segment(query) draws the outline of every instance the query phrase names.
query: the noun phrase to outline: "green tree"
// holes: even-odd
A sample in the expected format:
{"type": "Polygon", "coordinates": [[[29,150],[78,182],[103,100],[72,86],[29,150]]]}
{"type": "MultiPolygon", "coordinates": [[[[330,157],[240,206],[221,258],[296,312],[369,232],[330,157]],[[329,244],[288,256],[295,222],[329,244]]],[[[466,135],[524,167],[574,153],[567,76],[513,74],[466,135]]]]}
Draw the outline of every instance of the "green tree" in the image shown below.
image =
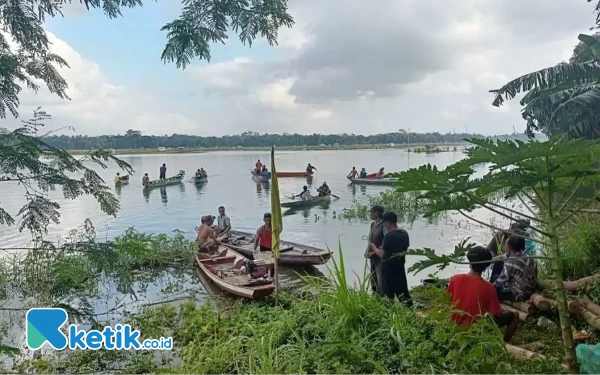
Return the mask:
{"type": "Polygon", "coordinates": [[[129,173],[133,172],[130,165],[114,157],[107,151],[92,151],[79,158],[75,158],[66,151],[53,147],[44,141],[40,132],[46,121],[51,119],[50,115],[38,108],[34,111],[33,118],[23,122],[22,126],[12,131],[0,127],[0,184],[3,189],[22,189],[26,203],[16,212],[9,212],[0,206],[0,225],[12,225],[18,222],[15,217],[19,217],[19,230],[28,229],[38,241],[47,231],[48,226],[52,223],[58,224],[60,216],[60,205],[47,194],[60,188],[64,199],[74,199],[83,195],[92,195],[98,202],[103,212],[114,216],[121,206],[102,178],[88,164],[106,168],[109,161],[115,161],[120,168],[129,173]]]}
{"type": "MultiPolygon", "coordinates": [[[[63,16],[61,9],[66,5],[78,0],[31,0],[7,1],[0,1],[0,23],[5,34],[0,34],[0,118],[5,118],[9,111],[13,116],[18,117],[19,96],[24,86],[35,91],[39,89],[39,81],[45,82],[49,91],[64,99],[69,99],[67,92],[68,84],[58,72],[55,67],[68,67],[67,61],[57,55],[50,52],[50,46],[47,34],[42,24],[47,17],[63,16]],[[7,36],[16,44],[16,48],[11,48],[7,36]]],[[[278,30],[283,26],[290,27],[294,24],[293,18],[287,13],[287,0],[183,0],[183,8],[180,17],[161,28],[167,33],[167,42],[161,57],[164,62],[175,62],[177,67],[184,68],[195,58],[210,60],[210,43],[224,43],[228,38],[227,31],[231,29],[238,34],[242,43],[250,45],[257,36],[264,37],[272,45],[277,43],[278,30]]],[[[142,0],[79,0],[88,10],[92,8],[101,8],[109,19],[122,16],[121,9],[142,6],[142,0]]]]}
{"type": "MultiPolygon", "coordinates": [[[[466,158],[440,171],[430,164],[392,175],[399,179],[395,192],[406,199],[416,196],[416,207],[425,211],[424,217],[450,211],[454,211],[475,222],[497,230],[502,230],[471,215],[472,210],[483,208],[506,219],[515,220],[526,218],[532,222],[531,229],[537,234],[529,239],[540,244],[545,255],[544,260],[550,262],[558,304],[565,358],[571,368],[575,368],[576,360],[560,260],[570,255],[562,254],[558,244],[558,234],[562,226],[574,215],[600,197],[600,192],[586,200],[577,199],[577,192],[582,188],[600,180],[600,172],[597,168],[597,161],[600,154],[600,146],[596,141],[582,139],[566,141],[555,138],[546,142],[495,141],[476,139],[469,140],[475,147],[468,149],[466,158]],[[487,166],[487,173],[481,177],[476,177],[476,166],[487,166]]],[[[437,255],[433,249],[410,250],[407,254],[426,256],[426,260],[416,263],[409,271],[418,271],[436,265],[442,269],[452,263],[463,263],[468,247],[458,246],[452,255],[437,255]]]]}

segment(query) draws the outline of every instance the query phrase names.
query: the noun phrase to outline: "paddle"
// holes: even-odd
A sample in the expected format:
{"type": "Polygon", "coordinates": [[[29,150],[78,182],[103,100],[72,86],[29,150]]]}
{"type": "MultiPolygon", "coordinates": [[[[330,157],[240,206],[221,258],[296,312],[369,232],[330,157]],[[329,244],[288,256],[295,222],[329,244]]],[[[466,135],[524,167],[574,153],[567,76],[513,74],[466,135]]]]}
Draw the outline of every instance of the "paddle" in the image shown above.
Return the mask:
{"type": "Polygon", "coordinates": [[[336,195],[332,193],[330,193],[331,196],[337,199],[340,199],[339,196],[336,195]]]}

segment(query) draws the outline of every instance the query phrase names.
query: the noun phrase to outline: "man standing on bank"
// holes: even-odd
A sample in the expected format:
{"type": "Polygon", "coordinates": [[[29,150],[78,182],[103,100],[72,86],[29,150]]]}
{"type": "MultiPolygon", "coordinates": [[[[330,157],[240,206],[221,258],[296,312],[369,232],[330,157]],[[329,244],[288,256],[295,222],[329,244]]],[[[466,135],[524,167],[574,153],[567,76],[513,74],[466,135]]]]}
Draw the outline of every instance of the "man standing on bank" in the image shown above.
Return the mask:
{"type": "Polygon", "coordinates": [[[369,212],[370,217],[373,221],[371,224],[370,231],[368,237],[368,245],[364,256],[369,259],[370,267],[370,279],[372,291],[375,293],[380,293],[379,288],[378,275],[379,277],[379,268],[381,260],[378,256],[371,251],[372,244],[373,245],[378,248],[382,246],[384,238],[384,227],[382,219],[382,215],[384,214],[384,207],[379,205],[374,205],[369,212]]]}
{"type": "Polygon", "coordinates": [[[405,256],[397,256],[399,254],[407,251],[409,246],[409,234],[403,229],[398,228],[397,223],[397,215],[393,212],[389,211],[384,214],[382,218],[383,224],[387,230],[381,248],[376,247],[375,244],[371,244],[371,252],[381,259],[381,263],[379,267],[379,289],[381,294],[391,299],[397,298],[409,306],[413,304],[409,293],[405,268],[405,256]]]}

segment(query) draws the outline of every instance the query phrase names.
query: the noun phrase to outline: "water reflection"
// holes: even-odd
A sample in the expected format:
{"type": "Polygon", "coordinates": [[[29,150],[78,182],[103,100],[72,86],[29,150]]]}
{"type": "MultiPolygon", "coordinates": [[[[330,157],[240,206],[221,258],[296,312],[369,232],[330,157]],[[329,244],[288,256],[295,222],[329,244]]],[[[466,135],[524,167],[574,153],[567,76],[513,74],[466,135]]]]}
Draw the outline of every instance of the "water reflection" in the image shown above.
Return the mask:
{"type": "Polygon", "coordinates": [[[160,187],[160,189],[161,201],[166,205],[168,201],[167,191],[166,187],[160,187]]]}
{"type": "Polygon", "coordinates": [[[196,192],[198,196],[204,195],[203,194],[202,190],[203,191],[206,185],[206,183],[202,183],[198,184],[196,182],[195,186],[196,192]]]}
{"type": "Polygon", "coordinates": [[[314,176],[308,176],[307,175],[306,180],[307,185],[309,188],[312,187],[314,178],[312,177],[314,176]]]}
{"type": "Polygon", "coordinates": [[[143,196],[146,202],[149,202],[150,193],[151,189],[146,187],[142,188],[143,196]]]}
{"type": "Polygon", "coordinates": [[[116,185],[115,186],[115,193],[119,198],[121,197],[122,189],[122,185],[120,184],[116,185]]]}

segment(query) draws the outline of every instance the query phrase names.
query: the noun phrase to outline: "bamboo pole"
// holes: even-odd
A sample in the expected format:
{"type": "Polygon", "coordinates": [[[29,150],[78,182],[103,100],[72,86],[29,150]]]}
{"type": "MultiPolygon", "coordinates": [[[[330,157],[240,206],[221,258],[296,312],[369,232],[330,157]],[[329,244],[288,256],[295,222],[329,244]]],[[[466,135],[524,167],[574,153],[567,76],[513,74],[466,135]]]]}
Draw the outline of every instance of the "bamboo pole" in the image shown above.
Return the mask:
{"type": "Polygon", "coordinates": [[[521,360],[545,360],[546,358],[544,355],[516,346],[507,343],[505,346],[509,354],[521,360]]]}
{"type": "Polygon", "coordinates": [[[501,306],[504,311],[509,311],[513,312],[518,315],[520,320],[524,322],[528,320],[529,316],[527,313],[520,310],[504,304],[503,302],[501,305],[501,306]]]}
{"type": "Polygon", "coordinates": [[[583,318],[589,325],[595,329],[600,330],[600,317],[594,314],[581,305],[577,304],[578,308],[578,310],[577,314],[583,318]]]}
{"type": "Polygon", "coordinates": [[[597,304],[585,297],[577,297],[576,300],[580,305],[594,314],[598,316],[600,316],[600,305],[597,304]]]}
{"type": "Polygon", "coordinates": [[[552,300],[549,299],[539,294],[533,294],[531,297],[531,302],[535,305],[538,310],[543,311],[549,311],[552,307],[552,300]]]}
{"type": "MultiPolygon", "coordinates": [[[[593,275],[576,280],[570,281],[564,281],[564,286],[565,290],[571,292],[575,292],[596,280],[596,279],[600,278],[600,274],[593,275]]],[[[538,280],[538,286],[542,289],[552,289],[554,285],[554,280],[538,280]]]]}
{"type": "Polygon", "coordinates": [[[531,315],[536,314],[537,310],[536,306],[528,302],[517,302],[505,301],[501,301],[501,303],[505,304],[519,310],[531,315]]]}

